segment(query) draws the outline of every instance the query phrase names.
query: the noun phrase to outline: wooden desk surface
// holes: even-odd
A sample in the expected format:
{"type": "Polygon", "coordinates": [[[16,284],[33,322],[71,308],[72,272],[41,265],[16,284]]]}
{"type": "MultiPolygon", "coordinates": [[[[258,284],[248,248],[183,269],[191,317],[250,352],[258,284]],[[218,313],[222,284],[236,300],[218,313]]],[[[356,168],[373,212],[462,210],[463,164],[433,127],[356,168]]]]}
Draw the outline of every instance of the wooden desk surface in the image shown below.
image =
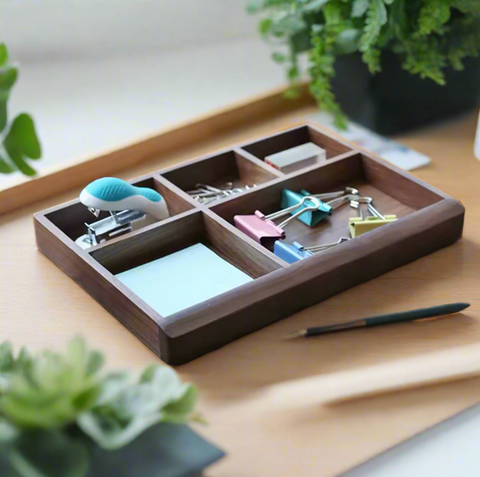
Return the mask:
{"type": "MultiPolygon", "coordinates": [[[[420,355],[424,353],[473,345],[480,341],[480,193],[480,162],[473,158],[474,114],[452,123],[400,138],[406,144],[430,155],[434,163],[416,172],[418,176],[460,199],[468,209],[464,237],[456,245],[378,278],[231,344],[178,369],[183,378],[197,383],[201,394],[200,407],[210,424],[198,430],[224,448],[230,455],[208,471],[210,476],[249,477],[322,477],[333,476],[480,400],[480,378],[326,407],[316,406],[304,407],[269,393],[271,385],[302,378],[420,355]],[[307,341],[285,341],[280,338],[287,332],[315,324],[319,316],[328,317],[333,323],[363,316],[456,301],[468,301],[473,305],[464,316],[419,325],[406,324],[332,335],[307,341]]],[[[110,367],[137,369],[160,360],[97,303],[36,249],[32,221],[33,212],[70,199],[79,194],[76,190],[0,218],[0,337],[36,349],[47,347],[60,348],[74,334],[84,335],[91,344],[106,353],[110,367]]],[[[183,151],[159,163],[134,168],[121,176],[129,178],[182,161],[294,122],[312,110],[305,110],[250,127],[183,151]]]]}

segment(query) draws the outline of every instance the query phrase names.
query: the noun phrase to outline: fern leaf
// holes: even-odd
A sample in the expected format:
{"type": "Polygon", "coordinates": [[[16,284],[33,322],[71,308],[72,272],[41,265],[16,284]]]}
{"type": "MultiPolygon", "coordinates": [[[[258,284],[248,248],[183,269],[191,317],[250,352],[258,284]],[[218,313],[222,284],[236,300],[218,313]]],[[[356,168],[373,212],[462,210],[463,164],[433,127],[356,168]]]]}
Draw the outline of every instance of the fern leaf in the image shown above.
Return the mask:
{"type": "Polygon", "coordinates": [[[351,13],[352,17],[362,17],[367,11],[370,5],[370,0],[354,0],[351,13]]]}
{"type": "Polygon", "coordinates": [[[430,0],[425,2],[419,12],[418,24],[419,28],[418,33],[422,36],[426,36],[433,32],[436,33],[443,33],[443,27],[450,19],[451,15],[449,3],[444,0],[430,0]]]}
{"type": "Polygon", "coordinates": [[[382,26],[386,24],[387,20],[387,11],[383,0],[372,0],[368,9],[366,19],[366,24],[363,35],[360,42],[360,49],[363,53],[373,46],[377,40],[380,34],[382,26]]]}

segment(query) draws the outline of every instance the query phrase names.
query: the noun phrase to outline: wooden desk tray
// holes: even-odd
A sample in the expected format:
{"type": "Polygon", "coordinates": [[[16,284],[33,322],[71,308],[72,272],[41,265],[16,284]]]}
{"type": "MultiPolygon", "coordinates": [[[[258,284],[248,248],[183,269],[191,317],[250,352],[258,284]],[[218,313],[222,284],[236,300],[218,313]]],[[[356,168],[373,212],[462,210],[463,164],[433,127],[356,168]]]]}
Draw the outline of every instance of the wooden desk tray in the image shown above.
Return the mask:
{"type": "MultiPolygon", "coordinates": [[[[132,184],[151,187],[164,195],[172,217],[83,251],[73,241],[85,232],[84,222],[92,222],[93,217],[79,201],[75,200],[35,214],[34,221],[38,248],[90,294],[166,363],[180,365],[343,291],[454,243],[461,236],[465,210],[458,201],[406,172],[343,141],[310,124],[297,127],[174,167],[133,180],[132,184]],[[232,218],[238,214],[252,214],[257,208],[266,214],[280,209],[281,192],[285,188],[296,190],[305,189],[313,193],[340,190],[347,186],[357,187],[363,195],[372,196],[376,209],[386,214],[396,214],[400,220],[367,233],[337,247],[290,265],[234,227],[232,218]],[[256,280],[202,303],[166,317],[160,316],[116,278],[115,274],[183,249],[196,243],[203,243],[256,280]],[[264,163],[266,156],[310,141],[327,150],[327,160],[323,164],[284,175],[264,163]],[[255,189],[202,206],[185,192],[200,182],[212,185],[221,184],[231,180],[235,185],[258,184],[255,189]]],[[[346,206],[315,228],[295,220],[286,227],[288,242],[298,241],[304,244],[329,243],[348,235],[348,217],[356,216],[356,211],[346,206]]]]}

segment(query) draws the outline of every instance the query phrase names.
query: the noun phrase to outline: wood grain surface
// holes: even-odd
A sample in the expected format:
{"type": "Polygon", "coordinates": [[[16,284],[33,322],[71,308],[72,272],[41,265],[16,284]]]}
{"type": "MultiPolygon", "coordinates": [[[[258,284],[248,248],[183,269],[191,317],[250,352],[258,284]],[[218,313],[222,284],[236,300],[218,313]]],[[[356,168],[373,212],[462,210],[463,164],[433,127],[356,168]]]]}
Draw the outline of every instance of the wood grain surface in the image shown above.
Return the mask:
{"type": "MultiPolygon", "coordinates": [[[[408,145],[432,156],[432,164],[415,172],[418,176],[459,199],[468,210],[463,240],[452,246],[334,297],[177,369],[184,379],[195,381],[200,391],[200,407],[210,424],[197,430],[228,451],[228,457],[210,469],[206,476],[251,477],[332,477],[480,400],[480,378],[359,400],[329,407],[318,404],[298,405],[294,398],[272,393],[272,387],[279,385],[289,386],[288,381],[340,372],[360,370],[363,366],[388,363],[400,359],[418,357],[439,350],[456,354],[459,347],[475,348],[471,358],[480,360],[480,290],[479,286],[480,248],[480,163],[472,155],[475,120],[474,114],[454,122],[399,138],[408,145]],[[333,323],[371,315],[424,307],[455,301],[469,301],[473,306],[457,319],[398,325],[337,334],[304,341],[286,341],[281,338],[288,332],[328,320],[333,323]]],[[[83,290],[36,249],[32,220],[32,213],[76,197],[78,189],[0,217],[0,329],[2,337],[35,349],[49,346],[59,349],[73,334],[83,334],[92,345],[105,351],[110,367],[137,369],[160,360],[83,290]]],[[[158,169],[183,161],[295,122],[313,111],[307,108],[292,114],[281,115],[265,123],[220,136],[159,159],[158,169]]],[[[122,178],[134,177],[152,171],[151,163],[121,173],[122,178]]],[[[302,392],[315,392],[313,387],[302,392]]]]}

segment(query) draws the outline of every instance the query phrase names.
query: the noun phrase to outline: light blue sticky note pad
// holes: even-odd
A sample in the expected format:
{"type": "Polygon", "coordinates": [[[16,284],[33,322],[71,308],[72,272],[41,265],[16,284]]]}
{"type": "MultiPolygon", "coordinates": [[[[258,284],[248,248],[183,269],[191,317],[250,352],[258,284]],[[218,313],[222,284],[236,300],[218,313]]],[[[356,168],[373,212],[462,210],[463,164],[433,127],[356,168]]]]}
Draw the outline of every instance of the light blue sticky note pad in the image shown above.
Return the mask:
{"type": "Polygon", "coordinates": [[[137,267],[115,275],[125,285],[159,314],[163,316],[168,316],[184,309],[202,302],[254,280],[252,278],[223,259],[203,244],[199,243],[172,254],[137,267]]]}

